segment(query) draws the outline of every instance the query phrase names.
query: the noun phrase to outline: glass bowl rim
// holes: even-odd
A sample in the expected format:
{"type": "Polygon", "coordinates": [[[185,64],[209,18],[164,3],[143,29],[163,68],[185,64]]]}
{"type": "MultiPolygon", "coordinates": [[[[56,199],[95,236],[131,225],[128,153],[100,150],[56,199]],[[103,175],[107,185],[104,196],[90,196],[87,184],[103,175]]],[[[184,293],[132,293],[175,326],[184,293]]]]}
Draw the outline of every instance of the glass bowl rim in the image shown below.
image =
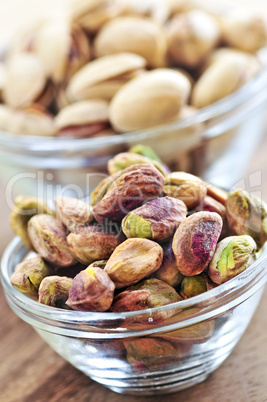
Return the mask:
{"type": "MultiPolygon", "coordinates": [[[[262,264],[267,263],[267,244],[264,246],[263,251],[259,258],[252,263],[250,267],[234,278],[217,287],[199,295],[191,298],[166,305],[158,307],[136,311],[119,313],[111,312],[88,312],[62,309],[41,304],[18,291],[18,290],[11,285],[10,278],[8,273],[9,269],[10,259],[12,255],[20,250],[27,250],[21,241],[19,237],[15,237],[6,248],[2,256],[1,263],[0,278],[4,288],[12,298],[17,300],[23,305],[24,309],[32,312],[38,315],[49,316],[54,320],[58,315],[58,321],[69,323],[80,323],[93,325],[98,323],[107,321],[109,323],[113,321],[129,319],[145,316],[149,313],[152,314],[173,309],[185,310],[199,308],[200,305],[204,305],[210,301],[221,299],[223,300],[226,295],[229,299],[229,295],[237,293],[236,299],[241,291],[257,276],[256,274],[262,273],[262,264]]],[[[263,275],[264,281],[262,287],[267,279],[267,270],[263,275]]],[[[258,275],[258,283],[262,280],[262,276],[258,275]]]]}
{"type": "Polygon", "coordinates": [[[168,124],[157,126],[152,128],[108,136],[82,139],[70,139],[53,137],[33,136],[24,135],[22,136],[10,133],[0,130],[0,147],[8,149],[18,149],[26,151],[61,152],[70,149],[78,151],[88,149],[95,149],[108,146],[124,144],[133,141],[141,141],[145,138],[154,138],[162,134],[162,131],[169,132],[182,129],[198,123],[202,123],[211,119],[232,111],[242,105],[249,101],[261,91],[263,90],[265,83],[267,87],[267,68],[265,65],[260,72],[247,83],[235,92],[220,100],[206,107],[201,109],[191,116],[180,119],[168,124]]]}

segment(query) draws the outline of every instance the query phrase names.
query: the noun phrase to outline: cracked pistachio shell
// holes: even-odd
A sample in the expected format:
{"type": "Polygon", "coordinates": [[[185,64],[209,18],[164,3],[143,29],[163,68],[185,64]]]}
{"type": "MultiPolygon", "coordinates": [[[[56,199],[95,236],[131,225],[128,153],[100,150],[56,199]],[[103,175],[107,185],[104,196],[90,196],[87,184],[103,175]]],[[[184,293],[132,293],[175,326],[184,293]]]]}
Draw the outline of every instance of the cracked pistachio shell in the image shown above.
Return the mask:
{"type": "Polygon", "coordinates": [[[184,220],[179,226],[173,238],[173,250],[176,260],[177,266],[182,275],[187,276],[194,276],[200,274],[208,265],[215,251],[217,243],[221,233],[222,227],[222,218],[216,213],[203,211],[205,212],[198,212],[193,214],[184,220]]]}
{"type": "Polygon", "coordinates": [[[122,221],[122,229],[125,235],[129,238],[134,238],[138,237],[143,238],[147,238],[159,241],[165,241],[171,238],[180,223],[186,218],[187,212],[187,208],[183,202],[174,198],[168,197],[161,197],[153,200],[130,212],[122,221]]]}
{"type": "Polygon", "coordinates": [[[111,307],[111,311],[116,312],[121,312],[142,310],[144,309],[158,307],[172,303],[182,300],[178,293],[177,293],[173,287],[162,281],[155,278],[151,278],[142,281],[135,285],[128,288],[124,291],[115,296],[113,303],[111,307]]]}
{"type": "Polygon", "coordinates": [[[115,284],[116,288],[121,288],[132,285],[138,282],[153,273],[161,266],[163,257],[163,251],[160,245],[148,239],[139,239],[136,238],[132,239],[128,239],[119,245],[112,254],[106,265],[105,270],[109,275],[111,279],[115,284]]]}
{"type": "Polygon", "coordinates": [[[53,215],[54,211],[50,209],[46,202],[40,199],[34,197],[26,196],[17,196],[14,201],[10,216],[10,225],[15,234],[20,237],[23,243],[29,250],[33,250],[33,246],[30,238],[28,232],[27,226],[29,221],[34,215],[43,213],[53,215]]]}
{"type": "Polygon", "coordinates": [[[166,245],[166,243],[162,245],[163,251],[163,259],[162,264],[158,270],[153,274],[154,277],[160,280],[165,282],[171,286],[175,287],[179,285],[181,282],[183,278],[183,276],[179,271],[177,267],[175,257],[172,248],[172,238],[166,245]]]}
{"type": "Polygon", "coordinates": [[[123,152],[125,153],[120,153],[108,161],[108,166],[107,164],[109,175],[113,174],[128,167],[133,165],[140,164],[152,163],[160,172],[164,177],[168,173],[167,170],[163,164],[148,157],[132,152],[123,152]]]}
{"type": "Polygon", "coordinates": [[[125,341],[124,344],[126,348],[127,354],[127,359],[134,369],[138,371],[141,371],[147,368],[153,370],[159,369],[172,364],[180,360],[187,355],[190,349],[185,347],[185,345],[178,345],[171,342],[161,337],[149,337],[145,338],[141,338],[125,341]]]}
{"type": "Polygon", "coordinates": [[[260,248],[263,244],[264,240],[267,235],[265,221],[267,217],[267,208],[265,203],[258,198],[241,189],[239,189],[228,193],[227,203],[226,206],[227,220],[230,228],[235,234],[240,235],[246,234],[251,236],[260,248]]]}
{"type": "Polygon", "coordinates": [[[218,285],[223,283],[233,278],[246,269],[256,258],[256,254],[257,246],[255,242],[251,236],[245,235],[239,236],[231,236],[224,239],[218,243],[217,247],[209,266],[208,274],[211,280],[218,285]]]}
{"type": "Polygon", "coordinates": [[[109,188],[109,182],[106,182],[108,189],[103,197],[93,208],[93,213],[96,220],[101,223],[105,222],[107,219],[118,222],[132,210],[138,207],[147,201],[160,196],[162,192],[164,179],[161,173],[151,164],[137,164],[129,167],[122,171],[122,174],[113,181],[109,188]]]}
{"type": "Polygon", "coordinates": [[[120,230],[116,224],[111,224],[106,228],[100,225],[95,225],[89,226],[79,227],[74,231],[67,236],[67,243],[70,251],[77,259],[77,260],[86,265],[90,264],[95,261],[103,259],[108,259],[112,253],[116,248],[124,239],[120,232],[120,230]]]}
{"type": "Polygon", "coordinates": [[[126,17],[128,16],[114,19],[107,23],[99,32],[94,43],[96,56],[100,57],[117,53],[128,52],[138,54],[146,59],[149,67],[162,67],[165,63],[165,58],[167,47],[167,42],[165,33],[162,27],[154,21],[136,17],[126,17]]]}
{"type": "Polygon", "coordinates": [[[260,13],[256,14],[248,10],[239,7],[232,10],[221,19],[222,38],[227,45],[238,48],[245,51],[251,52],[255,52],[267,44],[267,26],[266,19],[260,13]]]}
{"type": "Polygon", "coordinates": [[[142,57],[136,54],[130,53],[120,53],[118,54],[110,55],[98,58],[88,63],[73,75],[69,82],[67,89],[67,96],[70,100],[75,101],[92,98],[93,94],[95,98],[103,97],[100,94],[101,90],[105,94],[107,91],[112,92],[112,97],[125,81],[121,79],[129,80],[134,72],[144,68],[146,64],[146,60],[142,57]],[[108,85],[114,86],[105,90],[104,91],[103,85],[108,85]],[[119,80],[119,82],[112,82],[112,80],[119,80]],[[98,86],[98,91],[94,90],[98,86]],[[99,84],[103,87],[99,88],[99,84]]]}
{"type": "Polygon", "coordinates": [[[215,285],[211,282],[207,276],[203,274],[199,274],[199,275],[188,277],[184,277],[181,283],[181,287],[180,292],[179,292],[183,299],[187,299],[196,296],[205,292],[215,287],[215,285]]]}
{"type": "Polygon", "coordinates": [[[120,132],[124,132],[153,127],[171,122],[177,115],[188,99],[191,87],[190,81],[184,75],[179,72],[169,69],[160,68],[152,71],[146,72],[139,76],[131,80],[122,87],[115,95],[110,104],[110,120],[113,127],[120,132]]]}
{"type": "Polygon", "coordinates": [[[47,305],[54,307],[63,308],[67,308],[69,307],[65,304],[69,296],[70,287],[71,287],[73,280],[72,278],[62,276],[58,276],[48,276],[42,280],[38,292],[38,302],[47,305]]]}
{"type": "Polygon", "coordinates": [[[77,262],[69,250],[66,239],[67,235],[67,231],[64,225],[57,219],[51,215],[43,214],[38,214],[31,218],[28,223],[28,234],[35,250],[39,254],[46,260],[55,266],[60,267],[67,267],[73,265],[77,262]]]}
{"type": "Polygon", "coordinates": [[[194,86],[192,92],[192,105],[200,109],[218,101],[234,92],[250,80],[259,70],[250,59],[239,52],[228,52],[220,57],[208,67],[200,77],[194,86]]]}
{"type": "Polygon", "coordinates": [[[220,36],[219,28],[214,18],[206,12],[199,10],[193,10],[186,13],[178,14],[172,19],[167,28],[168,44],[168,52],[171,59],[179,65],[185,66],[189,68],[196,68],[204,61],[217,44],[220,36]]]}
{"type": "Polygon", "coordinates": [[[160,158],[159,157],[150,146],[141,144],[137,144],[137,145],[131,147],[129,150],[130,154],[131,152],[142,155],[150,159],[160,163],[162,164],[162,162],[160,158]]]}
{"type": "Polygon", "coordinates": [[[85,202],[76,198],[68,197],[57,196],[54,200],[55,205],[56,209],[56,216],[70,231],[75,230],[76,227],[82,226],[86,224],[91,222],[94,218],[93,216],[91,207],[85,202]]]}
{"type": "Polygon", "coordinates": [[[6,81],[4,86],[3,95],[5,102],[10,106],[16,108],[35,100],[40,96],[44,89],[46,84],[46,76],[42,62],[38,58],[38,57],[31,53],[23,53],[15,55],[9,59],[6,65],[6,81]]]}
{"type": "Polygon", "coordinates": [[[36,296],[38,292],[38,289],[43,279],[50,274],[50,270],[41,257],[38,256],[24,261],[18,264],[15,268],[15,270],[10,279],[12,285],[17,288],[21,292],[26,294],[29,296],[36,296]]]}
{"type": "Polygon", "coordinates": [[[206,185],[201,179],[196,176],[183,172],[173,172],[165,177],[164,182],[164,186],[163,191],[164,195],[180,199],[184,202],[188,209],[192,209],[196,207],[203,202],[207,192],[206,185]]]}
{"type": "Polygon", "coordinates": [[[115,285],[114,284],[107,273],[102,268],[92,268],[88,267],[77,275],[75,277],[70,288],[69,297],[66,303],[68,306],[75,310],[86,311],[105,311],[109,309],[113,301],[115,285]]]}

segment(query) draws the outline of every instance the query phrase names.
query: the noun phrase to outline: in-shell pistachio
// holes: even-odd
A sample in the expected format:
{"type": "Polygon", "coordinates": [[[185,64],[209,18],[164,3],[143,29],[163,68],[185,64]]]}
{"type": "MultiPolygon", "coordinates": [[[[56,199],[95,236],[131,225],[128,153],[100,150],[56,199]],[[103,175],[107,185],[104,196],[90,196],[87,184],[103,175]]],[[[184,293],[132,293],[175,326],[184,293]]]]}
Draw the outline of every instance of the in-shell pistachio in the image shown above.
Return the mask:
{"type": "Polygon", "coordinates": [[[179,225],[186,217],[187,209],[183,201],[170,197],[161,197],[153,200],[130,212],[122,221],[122,230],[127,237],[137,237],[153,239],[159,241],[165,241],[172,237],[173,234],[179,225]]]}
{"type": "Polygon", "coordinates": [[[198,212],[193,214],[184,220],[179,226],[173,238],[173,250],[176,260],[177,266],[182,275],[189,276],[199,275],[208,265],[215,251],[217,242],[221,233],[222,225],[222,219],[217,213],[209,212],[198,212]]]}
{"type": "Polygon", "coordinates": [[[38,292],[38,300],[40,303],[54,307],[63,308],[67,308],[66,302],[69,296],[70,288],[74,279],[62,276],[58,276],[54,275],[55,276],[48,276],[42,280],[38,292]]]}
{"type": "Polygon", "coordinates": [[[190,81],[182,73],[169,69],[162,68],[147,72],[133,79],[123,86],[116,94],[112,100],[110,106],[110,120],[113,127],[120,132],[125,132],[152,127],[170,122],[175,118],[188,99],[191,87],[190,81]]]}
{"type": "Polygon", "coordinates": [[[132,285],[143,279],[153,273],[161,266],[163,257],[163,251],[160,245],[150,240],[134,238],[135,239],[128,239],[118,246],[112,254],[106,265],[105,270],[109,275],[111,279],[115,284],[116,288],[121,288],[132,285]]]}
{"type": "Polygon", "coordinates": [[[199,275],[187,277],[184,277],[181,283],[181,287],[179,292],[183,299],[187,299],[196,296],[205,292],[211,289],[216,286],[209,280],[209,279],[206,275],[202,274],[199,274],[199,275]]]}
{"type": "Polygon", "coordinates": [[[70,290],[68,299],[65,303],[74,310],[89,311],[104,311],[108,310],[112,303],[113,299],[115,286],[109,277],[109,276],[103,269],[99,268],[92,268],[88,267],[80,272],[73,280],[70,290]]]}
{"type": "Polygon", "coordinates": [[[232,236],[225,238],[218,243],[216,250],[209,265],[208,275],[214,283],[219,284],[226,282],[245,270],[256,258],[256,254],[257,246],[255,242],[251,236],[245,235],[239,236],[232,236]]]}
{"type": "Polygon", "coordinates": [[[101,223],[105,222],[108,219],[114,221],[119,221],[132,210],[140,206],[145,202],[157,197],[161,195],[162,192],[164,179],[161,173],[151,164],[140,164],[131,166],[125,169],[119,177],[114,181],[112,183],[101,200],[93,207],[93,213],[96,220],[101,223]]]}

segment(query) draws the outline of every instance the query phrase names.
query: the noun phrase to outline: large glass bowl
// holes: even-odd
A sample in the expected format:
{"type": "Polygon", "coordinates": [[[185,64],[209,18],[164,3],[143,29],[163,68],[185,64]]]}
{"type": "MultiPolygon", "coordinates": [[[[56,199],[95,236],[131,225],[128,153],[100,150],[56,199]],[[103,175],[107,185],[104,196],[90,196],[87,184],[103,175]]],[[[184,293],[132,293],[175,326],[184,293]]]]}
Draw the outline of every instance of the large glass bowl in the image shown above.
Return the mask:
{"type": "Polygon", "coordinates": [[[88,194],[102,178],[106,170],[106,161],[119,152],[125,151],[135,144],[142,143],[152,146],[162,159],[173,170],[183,170],[197,174],[207,181],[225,188],[229,188],[242,178],[250,159],[257,148],[263,134],[267,100],[267,68],[264,68],[258,75],[238,91],[216,103],[199,111],[195,114],[170,124],[141,131],[97,138],[75,139],[45,138],[13,135],[9,133],[0,132],[0,177],[12,192],[37,195],[46,187],[53,188],[57,192],[66,186],[65,190],[73,193],[80,198],[88,194]]]}
{"type": "Polygon", "coordinates": [[[2,260],[1,278],[7,300],[10,306],[19,317],[34,327],[39,334],[56,352],[77,368],[94,380],[119,393],[142,395],[155,395],[174,392],[194,385],[205,380],[229,355],[241,337],[249,323],[258,304],[267,278],[267,250],[245,271],[237,277],[218,287],[194,298],[157,308],[125,313],[102,313],[80,312],[58,309],[40,304],[17,291],[10,283],[10,277],[16,265],[30,254],[22,244],[19,238],[15,238],[4,253],[2,260]]]}

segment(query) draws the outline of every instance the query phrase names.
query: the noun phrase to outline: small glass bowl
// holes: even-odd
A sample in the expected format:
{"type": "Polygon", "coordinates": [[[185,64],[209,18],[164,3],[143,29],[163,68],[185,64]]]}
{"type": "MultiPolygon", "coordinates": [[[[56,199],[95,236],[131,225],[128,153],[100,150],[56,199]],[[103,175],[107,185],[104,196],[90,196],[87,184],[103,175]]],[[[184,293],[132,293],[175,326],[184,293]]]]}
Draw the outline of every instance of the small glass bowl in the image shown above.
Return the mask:
{"type": "Polygon", "coordinates": [[[205,180],[224,188],[230,188],[242,179],[248,164],[255,152],[263,136],[266,117],[267,91],[267,68],[265,67],[258,75],[236,92],[209,106],[170,124],[119,135],[82,139],[44,138],[46,137],[16,135],[0,131],[0,178],[9,190],[16,194],[22,193],[35,196],[48,192],[54,187],[56,194],[64,191],[69,194],[81,198],[88,195],[103,177],[106,172],[107,161],[118,153],[127,151],[130,147],[140,143],[152,146],[155,151],[169,167],[173,171],[186,171],[200,176],[205,180]]]}
{"type": "Polygon", "coordinates": [[[19,317],[34,327],[41,337],[61,356],[92,379],[119,393],[138,395],[155,395],[175,392],[192,386],[205,380],[211,372],[218,368],[229,355],[243,334],[253,315],[261,297],[267,277],[267,250],[245,271],[237,277],[214,289],[193,298],[161,307],[134,312],[122,313],[93,313],[59,309],[40,304],[17,291],[10,283],[10,277],[16,264],[31,254],[22,244],[19,238],[15,238],[5,251],[2,260],[1,278],[7,300],[10,306],[19,317]]]}

